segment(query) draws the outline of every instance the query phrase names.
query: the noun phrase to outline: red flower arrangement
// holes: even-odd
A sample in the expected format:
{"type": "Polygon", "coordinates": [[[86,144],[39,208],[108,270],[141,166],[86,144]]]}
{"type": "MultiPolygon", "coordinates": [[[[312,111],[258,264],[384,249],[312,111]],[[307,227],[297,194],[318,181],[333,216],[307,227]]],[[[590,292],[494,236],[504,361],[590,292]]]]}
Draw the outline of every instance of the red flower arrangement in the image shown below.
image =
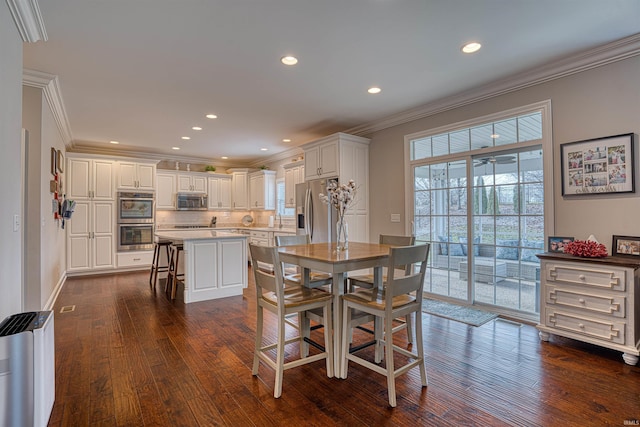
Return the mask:
{"type": "Polygon", "coordinates": [[[597,258],[609,256],[605,245],[592,240],[576,240],[565,244],[564,252],[575,256],[584,257],[590,257],[597,258]]]}

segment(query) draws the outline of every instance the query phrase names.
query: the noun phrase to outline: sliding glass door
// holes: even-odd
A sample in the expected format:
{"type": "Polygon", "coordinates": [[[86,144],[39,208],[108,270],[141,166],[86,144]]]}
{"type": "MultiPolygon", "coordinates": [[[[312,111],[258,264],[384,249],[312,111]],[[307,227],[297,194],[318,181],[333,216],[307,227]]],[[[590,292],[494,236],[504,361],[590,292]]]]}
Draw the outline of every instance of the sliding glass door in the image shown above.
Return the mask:
{"type": "Polygon", "coordinates": [[[407,136],[408,158],[412,174],[410,178],[413,192],[413,219],[412,230],[418,242],[429,242],[431,246],[425,290],[428,296],[474,304],[494,306],[498,311],[516,313],[532,319],[539,310],[540,265],[536,253],[544,252],[544,237],[549,221],[545,221],[545,186],[544,173],[551,171],[550,154],[543,158],[545,146],[550,151],[549,139],[543,137],[543,118],[549,117],[547,104],[539,110],[499,118],[486,122],[481,121],[466,127],[458,127],[433,133],[425,132],[407,136]]]}

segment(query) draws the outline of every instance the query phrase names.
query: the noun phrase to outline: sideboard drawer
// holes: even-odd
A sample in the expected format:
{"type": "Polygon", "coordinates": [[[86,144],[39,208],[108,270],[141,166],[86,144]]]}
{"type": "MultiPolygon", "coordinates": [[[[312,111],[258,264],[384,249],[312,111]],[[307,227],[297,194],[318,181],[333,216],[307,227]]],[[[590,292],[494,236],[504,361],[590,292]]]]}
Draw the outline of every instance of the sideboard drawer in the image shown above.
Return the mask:
{"type": "Polygon", "coordinates": [[[546,296],[545,300],[547,304],[583,309],[586,312],[602,314],[620,318],[626,318],[626,299],[624,294],[619,294],[611,293],[611,295],[601,294],[591,294],[579,291],[574,291],[570,289],[561,288],[551,285],[547,285],[546,296]]]}
{"type": "Polygon", "coordinates": [[[575,314],[558,311],[547,307],[545,323],[546,325],[557,329],[564,330],[592,337],[601,340],[607,341],[618,344],[625,344],[625,321],[603,320],[591,318],[589,319],[575,314]]]}
{"type": "Polygon", "coordinates": [[[626,270],[614,268],[601,268],[584,265],[575,264],[571,265],[567,264],[553,263],[547,265],[546,274],[547,281],[586,286],[593,288],[620,291],[626,291],[626,270]]]}

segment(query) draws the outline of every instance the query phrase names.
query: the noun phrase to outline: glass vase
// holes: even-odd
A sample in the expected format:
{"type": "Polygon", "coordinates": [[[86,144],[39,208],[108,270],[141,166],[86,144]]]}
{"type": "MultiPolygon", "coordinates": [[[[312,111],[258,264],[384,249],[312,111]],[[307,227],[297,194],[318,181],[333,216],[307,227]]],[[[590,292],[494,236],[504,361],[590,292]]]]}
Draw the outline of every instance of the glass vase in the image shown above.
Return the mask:
{"type": "Polygon", "coordinates": [[[348,250],[348,224],[344,219],[337,222],[336,229],[336,247],[338,251],[344,251],[348,250]]]}

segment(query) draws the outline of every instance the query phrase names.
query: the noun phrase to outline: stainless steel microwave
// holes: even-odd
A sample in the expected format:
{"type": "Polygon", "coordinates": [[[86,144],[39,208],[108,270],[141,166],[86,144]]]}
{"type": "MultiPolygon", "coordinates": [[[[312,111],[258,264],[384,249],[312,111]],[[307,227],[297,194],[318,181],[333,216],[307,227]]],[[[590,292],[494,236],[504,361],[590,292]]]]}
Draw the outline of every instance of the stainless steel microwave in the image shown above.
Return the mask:
{"type": "Polygon", "coordinates": [[[206,193],[176,193],[176,210],[208,210],[208,197],[206,193]]]}

